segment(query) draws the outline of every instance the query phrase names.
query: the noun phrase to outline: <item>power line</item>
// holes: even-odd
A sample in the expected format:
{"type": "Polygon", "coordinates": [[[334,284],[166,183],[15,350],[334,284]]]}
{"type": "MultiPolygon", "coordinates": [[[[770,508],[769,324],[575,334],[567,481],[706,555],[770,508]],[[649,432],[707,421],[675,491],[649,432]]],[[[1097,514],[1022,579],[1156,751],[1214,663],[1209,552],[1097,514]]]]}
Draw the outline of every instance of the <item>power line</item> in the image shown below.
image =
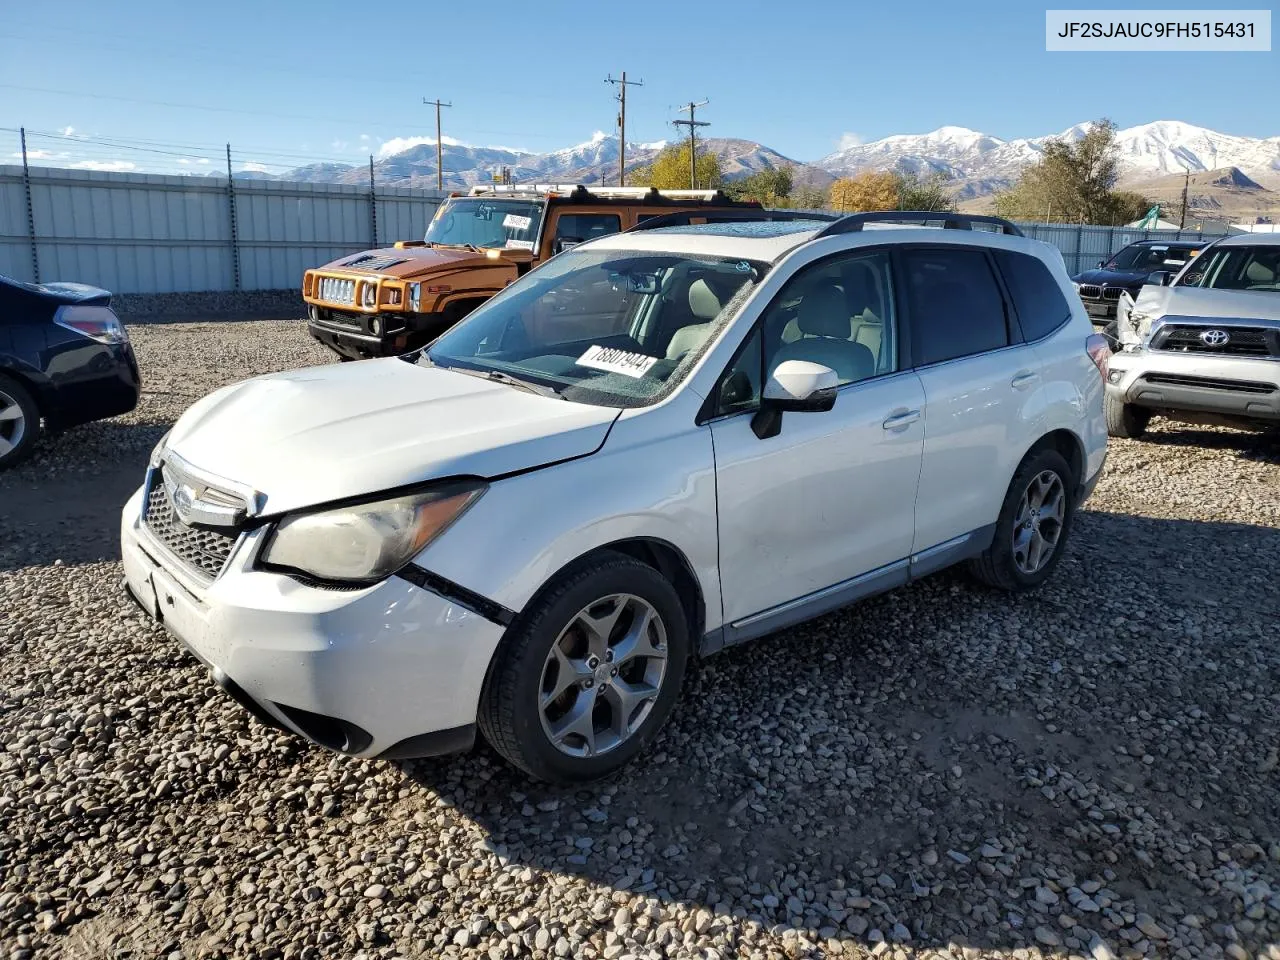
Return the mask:
{"type": "Polygon", "coordinates": [[[617,98],[620,103],[620,110],[617,123],[619,130],[619,187],[625,187],[626,113],[626,90],[628,85],[643,86],[643,80],[637,81],[627,81],[626,72],[622,71],[620,79],[615,79],[609,74],[604,82],[618,86],[617,98]]]}
{"type": "Polygon", "coordinates": [[[436,125],[437,169],[437,179],[438,191],[443,192],[442,138],[441,131],[441,107],[452,107],[451,103],[444,103],[437,98],[433,101],[427,100],[424,96],[423,101],[424,105],[435,105],[436,125]]]}
{"type": "MultiPolygon", "coordinates": [[[[236,115],[269,117],[276,119],[299,120],[332,124],[335,120],[335,115],[321,116],[238,109],[123,96],[80,92],[16,84],[0,83],[0,89],[9,89],[75,98],[111,101],[164,107],[185,110],[198,110],[236,115]]],[[[407,123],[404,117],[393,119],[367,116],[360,114],[357,118],[367,126],[393,127],[402,130],[407,123]]],[[[472,133],[480,133],[512,140],[538,140],[549,141],[553,139],[545,135],[514,135],[508,131],[474,129],[472,133]]]]}
{"type": "Polygon", "coordinates": [[[696,121],[696,108],[706,105],[709,101],[705,100],[698,102],[691,102],[679,109],[689,112],[689,119],[672,121],[673,127],[687,126],[689,130],[690,158],[691,189],[697,189],[696,159],[696,128],[709,126],[710,122],[702,121],[696,121]]]}

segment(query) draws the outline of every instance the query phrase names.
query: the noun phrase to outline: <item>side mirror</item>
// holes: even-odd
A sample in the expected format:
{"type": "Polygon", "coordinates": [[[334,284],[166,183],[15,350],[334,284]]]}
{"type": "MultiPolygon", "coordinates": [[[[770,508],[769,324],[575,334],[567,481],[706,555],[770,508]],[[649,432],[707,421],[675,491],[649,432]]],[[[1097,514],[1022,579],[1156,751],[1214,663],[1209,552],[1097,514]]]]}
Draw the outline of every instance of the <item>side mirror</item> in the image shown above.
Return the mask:
{"type": "Polygon", "coordinates": [[[788,360],[778,365],[769,376],[763,389],[761,407],[752,420],[751,426],[759,439],[767,439],[777,435],[780,430],[782,413],[786,411],[805,412],[818,412],[831,410],[835,403],[839,378],[835,371],[821,364],[799,360],[788,360]]]}
{"type": "Polygon", "coordinates": [[[1096,263],[1098,268],[1103,268],[1105,264],[1105,260],[1100,260],[1096,263]]]}
{"type": "Polygon", "coordinates": [[[1145,281],[1147,284],[1161,286],[1168,286],[1172,279],[1173,274],[1169,271],[1156,271],[1151,273],[1147,276],[1145,281]]]}

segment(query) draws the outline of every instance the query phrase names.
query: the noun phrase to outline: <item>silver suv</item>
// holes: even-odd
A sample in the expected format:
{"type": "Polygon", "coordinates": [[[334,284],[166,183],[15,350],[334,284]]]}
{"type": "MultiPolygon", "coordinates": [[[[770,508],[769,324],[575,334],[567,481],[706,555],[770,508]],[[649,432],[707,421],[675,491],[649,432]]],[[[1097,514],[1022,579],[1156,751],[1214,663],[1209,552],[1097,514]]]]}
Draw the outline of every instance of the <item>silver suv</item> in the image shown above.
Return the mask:
{"type": "Polygon", "coordinates": [[[1111,359],[1107,379],[1105,405],[1108,433],[1115,437],[1129,438],[1142,436],[1154,414],[1191,422],[1254,428],[1280,426],[1280,235],[1245,234],[1217,241],[1179,271],[1167,286],[1145,286],[1117,332],[1121,349],[1111,359]]]}

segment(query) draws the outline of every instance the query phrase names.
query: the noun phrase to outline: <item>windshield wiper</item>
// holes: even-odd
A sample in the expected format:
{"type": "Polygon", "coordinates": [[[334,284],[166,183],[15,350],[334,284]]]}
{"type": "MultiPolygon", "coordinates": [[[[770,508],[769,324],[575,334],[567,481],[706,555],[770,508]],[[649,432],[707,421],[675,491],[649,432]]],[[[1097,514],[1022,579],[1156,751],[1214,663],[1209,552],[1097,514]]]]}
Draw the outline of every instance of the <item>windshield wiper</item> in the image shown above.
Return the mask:
{"type": "Polygon", "coordinates": [[[488,370],[483,374],[487,379],[523,389],[544,396],[561,398],[561,391],[553,386],[539,384],[521,379],[497,370],[488,370]]]}
{"type": "MultiPolygon", "coordinates": [[[[491,369],[481,370],[453,365],[432,364],[436,366],[470,376],[478,377],[501,383],[539,395],[558,398],[562,397],[560,389],[552,386],[540,384],[525,380],[500,371],[491,369]]],[[[424,350],[423,357],[427,356],[424,350]]]]}

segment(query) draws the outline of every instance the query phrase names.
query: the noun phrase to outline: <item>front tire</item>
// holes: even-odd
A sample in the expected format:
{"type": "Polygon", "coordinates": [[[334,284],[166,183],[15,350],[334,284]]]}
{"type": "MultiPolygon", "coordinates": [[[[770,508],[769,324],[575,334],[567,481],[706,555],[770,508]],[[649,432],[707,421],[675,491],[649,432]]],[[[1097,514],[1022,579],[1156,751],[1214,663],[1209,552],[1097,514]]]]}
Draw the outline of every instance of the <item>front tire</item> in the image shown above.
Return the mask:
{"type": "Polygon", "coordinates": [[[970,563],[971,574],[986,585],[1011,592],[1018,592],[1036,588],[1046,580],[1060,561],[1068,540],[1075,511],[1076,479],[1065,459],[1056,450],[1046,449],[1034,453],[1024,460],[1009,486],[990,547],[970,563]]]}
{"type": "Polygon", "coordinates": [[[0,374],[0,470],[15,466],[31,455],[40,436],[41,426],[39,410],[32,396],[23,384],[10,377],[0,374]]]}
{"type": "Polygon", "coordinates": [[[674,708],[683,679],[690,645],[687,617],[675,588],[657,570],[626,555],[609,552],[574,568],[543,592],[513,625],[500,646],[481,697],[478,724],[487,741],[511,763],[533,777],[557,783],[584,782],[606,776],[626,764],[652,742],[674,708]]]}
{"type": "Polygon", "coordinates": [[[1108,391],[1104,396],[1104,413],[1108,435],[1112,437],[1127,439],[1137,439],[1146,432],[1151,418],[1151,412],[1132,404],[1128,404],[1114,397],[1108,391]]]}

